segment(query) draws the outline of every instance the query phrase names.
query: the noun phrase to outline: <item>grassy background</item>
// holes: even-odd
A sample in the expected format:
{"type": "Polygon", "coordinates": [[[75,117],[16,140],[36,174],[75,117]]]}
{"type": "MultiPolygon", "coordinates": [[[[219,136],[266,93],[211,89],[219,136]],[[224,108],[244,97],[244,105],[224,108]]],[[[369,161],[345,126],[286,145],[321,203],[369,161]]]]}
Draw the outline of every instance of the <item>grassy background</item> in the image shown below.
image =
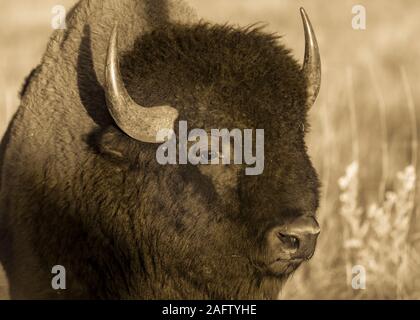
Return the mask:
{"type": "MultiPolygon", "coordinates": [[[[187,0],[203,18],[215,22],[245,25],[261,21],[267,23],[267,31],[279,33],[298,58],[302,58],[304,47],[303,34],[298,8],[303,5],[308,12],[316,30],[323,60],[323,85],[317,103],[310,113],[312,127],[308,137],[309,152],[323,182],[322,204],[318,214],[323,228],[314,259],[299,270],[288,283],[281,294],[280,298],[420,298],[420,283],[416,283],[415,276],[418,265],[417,248],[420,235],[415,217],[416,201],[417,143],[420,94],[417,90],[420,69],[418,57],[420,46],[418,39],[420,3],[416,0],[403,0],[395,2],[377,0],[341,1],[313,0],[309,1],[283,0],[215,0],[211,1],[187,0]],[[352,7],[355,3],[365,5],[367,12],[367,29],[362,31],[351,29],[352,7]],[[355,264],[365,265],[367,273],[365,290],[352,290],[350,267],[355,264]],[[346,174],[346,168],[354,162],[359,170],[347,174],[347,183],[338,184],[339,179],[346,174]],[[407,167],[413,169],[404,176],[396,175],[407,167]],[[365,225],[369,232],[361,234],[365,225]],[[380,230],[387,230],[386,238],[380,230]],[[389,200],[394,194],[398,200],[389,200]]],[[[4,130],[18,104],[17,94],[24,78],[40,60],[50,33],[51,9],[58,1],[2,0],[0,7],[0,135],[4,130]]],[[[4,278],[0,276],[0,297],[7,297],[4,278]]],[[[60,0],[59,4],[69,7],[76,1],[60,0]]]]}

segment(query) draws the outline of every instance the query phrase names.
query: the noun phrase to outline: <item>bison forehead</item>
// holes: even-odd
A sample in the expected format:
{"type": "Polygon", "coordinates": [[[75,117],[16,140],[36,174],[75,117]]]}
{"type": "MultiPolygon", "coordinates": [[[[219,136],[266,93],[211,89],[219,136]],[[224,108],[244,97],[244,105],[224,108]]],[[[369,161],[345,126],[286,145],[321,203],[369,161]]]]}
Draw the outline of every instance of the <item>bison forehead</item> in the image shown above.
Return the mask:
{"type": "Polygon", "coordinates": [[[299,65],[284,46],[280,44],[277,37],[263,33],[260,28],[239,29],[228,26],[218,26],[204,24],[194,26],[174,25],[164,29],[158,29],[138,39],[132,51],[124,55],[122,63],[122,73],[130,94],[137,101],[145,105],[156,105],[169,104],[178,109],[182,118],[195,121],[209,123],[209,117],[220,126],[224,124],[249,127],[269,127],[281,121],[284,125],[288,125],[305,121],[306,84],[299,65]]]}

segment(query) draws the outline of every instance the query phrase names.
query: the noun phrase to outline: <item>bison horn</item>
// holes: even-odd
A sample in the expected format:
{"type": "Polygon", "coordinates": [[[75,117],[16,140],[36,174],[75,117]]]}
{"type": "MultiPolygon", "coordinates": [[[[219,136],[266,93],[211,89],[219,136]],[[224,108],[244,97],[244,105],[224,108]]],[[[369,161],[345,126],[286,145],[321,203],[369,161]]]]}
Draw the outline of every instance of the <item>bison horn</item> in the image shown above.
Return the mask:
{"type": "Polygon", "coordinates": [[[302,7],[300,10],[303,22],[305,35],[305,51],[303,67],[302,69],[307,81],[307,105],[309,108],[312,107],[318,95],[320,89],[321,83],[321,62],[319,50],[317,40],[312,26],[307,14],[302,7]]]}
{"type": "Polygon", "coordinates": [[[165,141],[160,139],[158,133],[162,130],[173,130],[174,123],[178,116],[177,110],[169,106],[160,106],[148,108],[142,106],[133,101],[126,89],[120,71],[118,55],[117,37],[118,33],[117,26],[115,26],[110,39],[107,58],[105,76],[105,92],[108,109],[112,117],[119,128],[129,136],[136,140],[149,143],[160,143],[165,141]]]}

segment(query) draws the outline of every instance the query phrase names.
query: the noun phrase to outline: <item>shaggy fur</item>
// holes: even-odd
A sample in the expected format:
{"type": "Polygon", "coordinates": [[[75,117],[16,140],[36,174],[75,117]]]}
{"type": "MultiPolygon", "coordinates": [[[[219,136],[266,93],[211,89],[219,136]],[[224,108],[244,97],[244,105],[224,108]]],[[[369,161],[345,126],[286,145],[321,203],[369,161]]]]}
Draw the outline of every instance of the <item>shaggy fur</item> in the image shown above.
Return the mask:
{"type": "Polygon", "coordinates": [[[265,34],[258,28],[240,29],[194,22],[193,14],[181,3],[170,1],[154,7],[146,1],[93,0],[80,2],[72,11],[68,20],[69,30],[54,33],[42,62],[25,87],[21,105],[1,145],[0,258],[6,269],[13,298],[151,299],[186,298],[231,299],[275,298],[285,279],[297,266],[291,266],[277,275],[268,271],[264,234],[273,226],[285,223],[295,216],[314,215],[318,205],[318,180],[306,152],[302,127],[306,122],[306,85],[298,64],[274,36],[265,34]],[[222,166],[160,165],[154,160],[157,146],[133,141],[116,127],[107,111],[103,89],[105,55],[111,29],[115,21],[119,22],[121,59],[123,77],[130,95],[144,106],[168,104],[180,111],[180,120],[187,120],[190,128],[265,128],[265,172],[259,176],[245,176],[242,165],[222,166]],[[51,267],[58,264],[65,266],[67,271],[67,291],[51,290],[51,267]]]}

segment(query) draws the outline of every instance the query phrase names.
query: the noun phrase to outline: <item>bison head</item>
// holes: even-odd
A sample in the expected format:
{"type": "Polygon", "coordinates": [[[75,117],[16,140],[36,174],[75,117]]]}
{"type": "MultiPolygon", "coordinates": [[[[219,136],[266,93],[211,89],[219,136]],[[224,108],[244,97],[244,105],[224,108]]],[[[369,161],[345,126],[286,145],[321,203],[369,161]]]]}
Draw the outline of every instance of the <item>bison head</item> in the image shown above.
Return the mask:
{"type": "Polygon", "coordinates": [[[141,271],[141,288],[147,297],[174,298],[273,298],[288,275],[313,255],[319,228],[314,216],[318,206],[319,185],[316,173],[307,154],[304,140],[307,110],[313,105],[320,87],[320,59],[315,35],[306,13],[302,10],[306,43],[304,63],[301,68],[275,36],[265,34],[258,28],[239,29],[227,26],[214,26],[203,24],[189,26],[172,24],[155,30],[141,37],[131,51],[122,56],[120,65],[117,46],[117,28],[112,34],[107,58],[105,91],[109,111],[115,123],[101,133],[98,143],[102,155],[110,164],[109,171],[116,170],[124,174],[121,184],[121,196],[115,195],[132,222],[125,232],[136,244],[141,271]],[[163,128],[175,128],[176,119],[188,121],[189,126],[208,130],[216,128],[265,129],[265,170],[259,176],[246,176],[242,164],[221,165],[159,165],[155,158],[158,131],[163,128]]]}

